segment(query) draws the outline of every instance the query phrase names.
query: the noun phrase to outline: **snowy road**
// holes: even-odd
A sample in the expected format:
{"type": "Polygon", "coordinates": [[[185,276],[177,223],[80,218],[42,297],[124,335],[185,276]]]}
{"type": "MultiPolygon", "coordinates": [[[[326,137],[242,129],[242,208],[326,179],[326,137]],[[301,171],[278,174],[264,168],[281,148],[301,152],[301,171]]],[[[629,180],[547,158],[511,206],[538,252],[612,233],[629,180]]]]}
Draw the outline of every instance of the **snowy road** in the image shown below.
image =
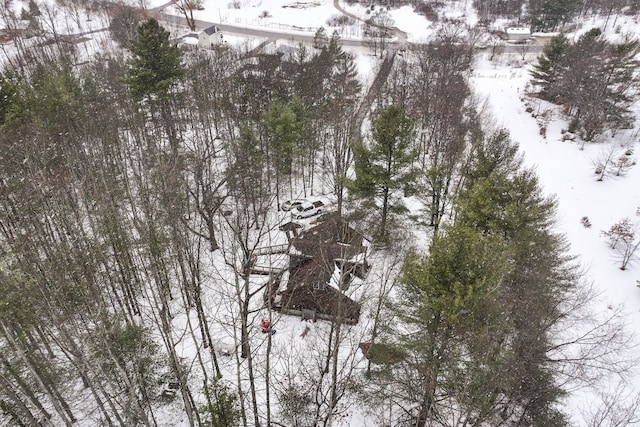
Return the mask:
{"type": "MultiPolygon", "coordinates": [[[[271,40],[285,40],[303,43],[312,43],[314,38],[314,34],[306,32],[289,29],[279,29],[275,28],[271,29],[250,27],[241,25],[223,24],[201,20],[195,20],[196,28],[202,30],[215,25],[224,32],[233,35],[255,38],[261,38],[271,40]]],[[[503,53],[516,54],[522,54],[524,50],[525,54],[541,53],[544,44],[536,39],[532,44],[520,45],[510,44],[506,44],[501,47],[503,53]]],[[[158,15],[158,20],[166,22],[175,25],[187,26],[186,18],[161,12],[158,15]]],[[[342,46],[348,48],[368,48],[362,39],[346,38],[341,38],[342,46]]],[[[398,49],[399,46],[421,46],[417,43],[408,43],[404,40],[389,43],[388,48],[394,50],[398,49]]]]}

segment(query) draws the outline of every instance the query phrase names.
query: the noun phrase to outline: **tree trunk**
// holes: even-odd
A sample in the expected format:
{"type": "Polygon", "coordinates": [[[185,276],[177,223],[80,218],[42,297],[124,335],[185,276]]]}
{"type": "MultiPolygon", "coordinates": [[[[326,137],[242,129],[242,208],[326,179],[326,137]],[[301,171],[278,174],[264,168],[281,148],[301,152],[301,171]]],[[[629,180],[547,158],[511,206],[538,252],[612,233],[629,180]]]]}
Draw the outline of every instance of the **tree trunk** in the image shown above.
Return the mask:
{"type": "Polygon", "coordinates": [[[24,349],[20,347],[14,339],[4,323],[0,321],[0,327],[2,327],[6,340],[13,348],[28,369],[31,374],[43,393],[45,394],[66,426],[69,427],[75,422],[75,418],[71,412],[67,404],[60,401],[58,397],[62,397],[58,393],[54,393],[54,386],[46,379],[41,376],[39,371],[27,355],[24,349]]]}
{"type": "Polygon", "coordinates": [[[383,189],[383,196],[382,204],[383,202],[382,210],[382,214],[379,239],[383,241],[386,240],[387,232],[386,228],[387,226],[388,207],[389,195],[389,188],[385,185],[383,189]]]}
{"type": "MultiPolygon", "coordinates": [[[[11,383],[0,373],[0,386],[4,392],[13,402],[20,414],[17,413],[13,410],[7,409],[11,406],[0,398],[0,410],[8,413],[11,418],[21,426],[38,426],[38,421],[31,411],[22,400],[15,392],[11,383]],[[26,424],[22,421],[26,421],[26,424]]],[[[43,412],[44,416],[48,419],[50,418],[50,414],[43,412]]]]}

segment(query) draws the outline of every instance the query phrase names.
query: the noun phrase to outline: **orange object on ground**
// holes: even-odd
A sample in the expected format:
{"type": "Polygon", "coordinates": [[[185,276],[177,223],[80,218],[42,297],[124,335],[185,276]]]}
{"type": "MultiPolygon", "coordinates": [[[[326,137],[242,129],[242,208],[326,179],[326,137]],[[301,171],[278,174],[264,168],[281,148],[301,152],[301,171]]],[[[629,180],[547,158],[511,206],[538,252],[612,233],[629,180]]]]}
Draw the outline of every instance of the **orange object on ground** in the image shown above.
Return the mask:
{"type": "Polygon", "coordinates": [[[261,322],[262,329],[262,333],[266,333],[270,331],[270,321],[265,319],[262,319],[261,322]]]}

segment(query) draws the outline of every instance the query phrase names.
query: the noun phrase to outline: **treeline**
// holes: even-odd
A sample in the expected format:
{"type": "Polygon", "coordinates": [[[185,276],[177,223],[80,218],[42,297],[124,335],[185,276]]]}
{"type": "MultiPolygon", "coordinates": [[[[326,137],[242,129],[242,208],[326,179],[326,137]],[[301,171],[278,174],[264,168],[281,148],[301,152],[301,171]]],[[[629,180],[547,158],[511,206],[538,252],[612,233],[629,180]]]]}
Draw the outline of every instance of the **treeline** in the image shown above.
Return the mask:
{"type": "Polygon", "coordinates": [[[443,36],[397,63],[377,99],[369,133],[363,136],[352,126],[362,92],[353,58],[341,49],[339,37],[318,34],[313,48],[300,47],[293,55],[239,52],[233,49],[182,52],[169,41],[169,35],[155,20],[148,20],[127,43],[130,55],[104,53],[77,67],[73,49],[44,46],[18,51],[0,77],[0,407],[5,425],[31,426],[46,423],[71,426],[78,421],[111,426],[164,425],[168,405],[188,425],[332,425],[357,400],[371,399],[370,412],[390,422],[417,425],[565,425],[557,405],[570,380],[590,377],[587,367],[625,370],[613,355],[626,344],[612,318],[594,325],[578,339],[555,333],[586,303],[562,239],[553,233],[553,202],[542,197],[533,173],[523,170],[506,133],[491,131],[468,86],[472,51],[457,39],[443,36]],[[338,196],[337,214],[367,225],[371,239],[394,250],[379,254],[379,275],[368,278],[373,290],[364,301],[375,314],[371,332],[334,322],[319,328],[311,351],[301,354],[293,346],[273,356],[272,335],[263,336],[252,327],[261,316],[275,323],[279,317],[261,298],[269,282],[256,283],[242,266],[257,247],[268,245],[279,224],[273,216],[282,199],[327,188],[338,196]],[[398,282],[394,274],[403,260],[407,219],[435,235],[429,256],[410,252],[398,282]],[[373,366],[362,376],[358,341],[398,348],[399,363],[373,366]],[[423,203],[425,211],[407,212],[401,202],[408,195],[423,203]],[[198,343],[191,360],[179,350],[186,342],[198,343]],[[173,392],[181,404],[167,405],[173,392]],[[234,344],[226,349],[220,331],[234,344]]]}
{"type": "MultiPolygon", "coordinates": [[[[215,411],[214,396],[224,394],[227,386],[213,380],[221,375],[211,331],[211,310],[224,298],[232,298],[230,325],[214,325],[238,331],[238,371],[248,374],[241,362],[252,364],[249,333],[261,289],[251,289],[240,263],[276,225],[268,215],[299,186],[309,191],[319,179],[331,188],[348,166],[348,125],[360,88],[352,58],[342,50],[336,35],[309,54],[303,48],[288,62],[276,54],[259,54],[250,58],[232,49],[184,54],[170,42],[168,33],[152,19],[139,27],[128,61],[121,55],[97,55],[85,66],[72,66],[77,56],[66,47],[62,55],[54,46],[32,46],[27,57],[11,57],[0,78],[0,119],[2,148],[1,271],[0,313],[2,358],[0,396],[5,423],[32,426],[51,418],[56,425],[71,425],[86,416],[103,425],[157,425],[167,421],[157,419],[159,383],[175,382],[190,425],[208,424],[207,419],[237,413],[226,407],[215,411]],[[200,344],[197,361],[185,361],[175,348],[184,333],[200,344]],[[174,317],[191,312],[187,330],[175,330],[174,317]],[[194,362],[204,377],[204,384],[190,382],[194,362]],[[210,277],[212,261],[229,268],[210,277]],[[203,302],[207,290],[212,301],[203,302]],[[313,165],[326,165],[318,172],[313,165]]],[[[244,376],[232,395],[251,389],[253,399],[236,399],[245,423],[260,424],[254,382],[244,376]]]]}
{"type": "MultiPolygon", "coordinates": [[[[575,314],[574,307],[582,301],[577,271],[566,251],[566,242],[552,231],[555,204],[553,200],[543,197],[534,173],[522,168],[517,149],[504,132],[498,132],[473,145],[473,157],[465,173],[465,181],[455,203],[456,219],[433,238],[428,254],[410,253],[405,260],[396,298],[392,299],[396,318],[394,325],[381,335],[380,343],[402,355],[397,362],[371,371],[371,391],[387,404],[400,407],[400,419],[408,425],[425,426],[463,425],[550,426],[571,425],[558,403],[566,391],[558,379],[577,372],[568,373],[569,362],[559,349],[564,345],[554,333],[575,314]]],[[[576,364],[588,363],[585,359],[576,364]]]]}
{"type": "Polygon", "coordinates": [[[606,19],[606,25],[616,25],[618,15],[635,16],[640,10],[640,3],[636,0],[582,0],[568,0],[564,1],[542,0],[519,0],[509,1],[475,0],[474,5],[481,19],[488,23],[493,22],[496,18],[505,17],[513,20],[518,25],[530,27],[532,31],[539,31],[550,32],[566,30],[579,18],[595,14],[603,15],[606,19]]]}
{"type": "MultiPolygon", "coordinates": [[[[478,15],[480,25],[489,25],[497,20],[506,18],[512,20],[512,26],[523,26],[528,27],[535,32],[571,31],[573,26],[577,19],[596,14],[605,17],[605,26],[616,26],[618,15],[636,16],[640,10],[640,1],[636,0],[565,0],[561,1],[549,0],[474,0],[473,5],[478,15]]],[[[410,0],[381,0],[373,3],[390,8],[397,8],[407,5],[412,6],[417,13],[421,14],[431,21],[446,20],[451,18],[443,18],[440,12],[452,2],[440,0],[428,0],[424,1],[410,0]]],[[[348,3],[358,3],[358,0],[348,0],[348,3]]],[[[372,2],[359,2],[366,3],[367,7],[371,6],[372,2]]]]}
{"type": "Polygon", "coordinates": [[[563,34],[553,37],[544,48],[531,72],[533,84],[540,98],[564,106],[564,111],[571,119],[567,131],[578,134],[583,141],[592,141],[607,131],[615,132],[619,129],[627,129],[632,127],[635,120],[632,110],[639,82],[637,72],[639,63],[636,57],[640,49],[638,40],[629,36],[619,43],[608,42],[599,28],[595,28],[586,32],[573,43],[563,34]]]}

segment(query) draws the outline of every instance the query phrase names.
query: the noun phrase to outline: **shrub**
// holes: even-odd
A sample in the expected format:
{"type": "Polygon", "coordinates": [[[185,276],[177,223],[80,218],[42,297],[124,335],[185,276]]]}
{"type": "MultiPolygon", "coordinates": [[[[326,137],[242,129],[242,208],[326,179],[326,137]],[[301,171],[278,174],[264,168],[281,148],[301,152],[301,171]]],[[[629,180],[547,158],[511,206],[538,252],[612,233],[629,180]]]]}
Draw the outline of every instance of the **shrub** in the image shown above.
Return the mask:
{"type": "Polygon", "coordinates": [[[634,240],[634,234],[633,225],[628,218],[624,218],[617,223],[611,226],[609,230],[601,232],[609,241],[609,246],[614,250],[619,242],[628,242],[634,240]]]}
{"type": "Polygon", "coordinates": [[[200,408],[200,410],[205,425],[215,427],[232,427],[238,425],[240,414],[237,405],[237,396],[221,379],[215,379],[203,388],[208,404],[200,408]]]}
{"type": "Polygon", "coordinates": [[[328,18],[326,22],[327,26],[334,27],[352,25],[356,22],[355,21],[354,19],[348,16],[342,15],[333,15],[329,18],[328,18]]]}
{"type": "Polygon", "coordinates": [[[640,237],[638,234],[639,227],[637,222],[632,222],[629,218],[624,218],[617,223],[611,226],[609,230],[601,232],[609,241],[609,246],[617,251],[621,262],[620,269],[625,271],[629,263],[635,260],[637,251],[640,246],[640,237]]]}
{"type": "Polygon", "coordinates": [[[437,11],[430,5],[426,3],[419,3],[414,6],[414,11],[419,14],[425,16],[429,20],[436,23],[439,19],[437,11]]]}
{"type": "Polygon", "coordinates": [[[575,133],[578,128],[579,124],[579,120],[577,118],[573,118],[575,119],[572,119],[568,126],[567,132],[568,131],[570,133],[575,133]]]}

